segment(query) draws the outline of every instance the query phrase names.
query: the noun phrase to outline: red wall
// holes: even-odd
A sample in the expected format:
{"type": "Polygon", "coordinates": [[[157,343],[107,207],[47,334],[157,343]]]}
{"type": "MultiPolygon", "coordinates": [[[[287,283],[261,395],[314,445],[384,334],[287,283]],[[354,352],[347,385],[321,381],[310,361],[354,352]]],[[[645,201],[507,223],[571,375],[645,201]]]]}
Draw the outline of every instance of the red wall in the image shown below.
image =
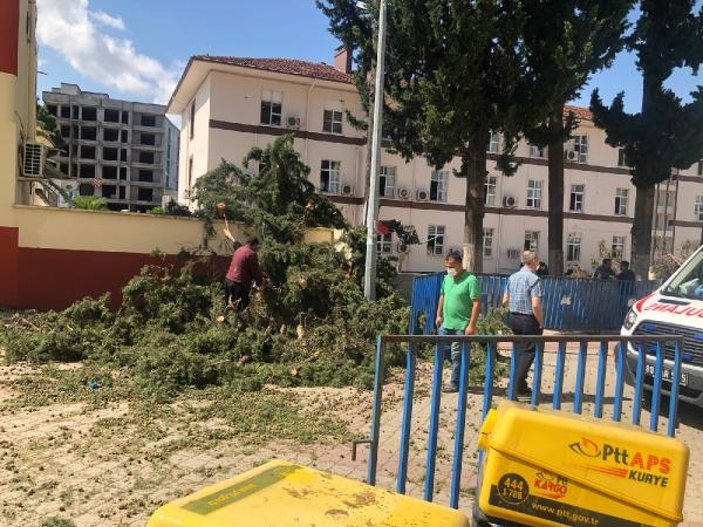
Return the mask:
{"type": "Polygon", "coordinates": [[[0,72],[8,73],[17,76],[19,22],[19,0],[0,0],[0,72]]]}
{"type": "MultiPolygon", "coordinates": [[[[17,308],[54,309],[61,309],[86,296],[98,297],[106,292],[112,292],[112,307],[116,308],[121,303],[121,288],[147,264],[164,264],[164,259],[145,254],[29,248],[17,247],[18,229],[0,227],[0,305],[17,308]]],[[[199,267],[201,271],[209,273],[216,279],[224,275],[229,259],[224,257],[217,257],[209,268],[199,267]]],[[[181,265],[185,261],[169,255],[165,261],[170,264],[181,265]]]]}

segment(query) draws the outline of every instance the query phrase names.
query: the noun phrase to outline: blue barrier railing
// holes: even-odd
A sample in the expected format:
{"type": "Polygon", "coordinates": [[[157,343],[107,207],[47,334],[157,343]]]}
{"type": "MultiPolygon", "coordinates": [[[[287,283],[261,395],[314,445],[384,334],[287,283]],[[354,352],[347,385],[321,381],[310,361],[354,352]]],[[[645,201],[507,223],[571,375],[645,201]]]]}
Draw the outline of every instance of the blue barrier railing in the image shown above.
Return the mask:
{"type": "MultiPolygon", "coordinates": [[[[493,403],[493,386],[498,343],[512,344],[507,399],[516,400],[515,374],[518,350],[516,344],[531,342],[536,345],[530,402],[535,407],[540,406],[543,393],[545,344],[556,344],[556,349],[549,352],[556,354],[551,398],[551,407],[561,410],[564,391],[564,377],[568,343],[578,343],[576,381],[573,390],[573,413],[582,414],[589,344],[598,343],[593,416],[602,419],[605,405],[606,377],[609,373],[608,360],[612,353],[615,360],[615,380],[613,387],[612,420],[623,421],[624,384],[627,378],[633,386],[631,423],[640,426],[643,395],[646,389],[652,392],[649,425],[649,430],[658,431],[659,425],[664,368],[672,368],[672,379],[680,378],[682,336],[669,335],[627,336],[614,335],[596,336],[440,336],[415,336],[394,335],[378,337],[377,344],[371,434],[368,442],[370,446],[367,477],[367,482],[375,486],[378,461],[384,370],[384,354],[387,344],[404,343],[408,344],[396,487],[398,493],[405,493],[408,470],[410,440],[417,358],[416,346],[423,343],[435,345],[426,459],[426,465],[423,494],[425,500],[432,501],[434,493],[438,435],[442,392],[444,353],[438,344],[461,343],[460,379],[450,487],[450,506],[457,509],[464,455],[464,441],[469,373],[473,343],[485,346],[485,370],[481,420],[485,418],[493,403]],[[675,347],[673,364],[665,364],[662,351],[662,343],[673,343],[675,347]],[[654,376],[645,375],[646,363],[654,365],[654,376]],[[635,362],[634,371],[630,372],[627,365],[628,353],[635,362]],[[656,346],[655,358],[647,358],[650,345],[656,346]]],[[[666,432],[670,437],[674,437],[677,423],[679,383],[671,383],[666,432]]]]}
{"type": "MultiPolygon", "coordinates": [[[[576,279],[545,277],[544,282],[545,295],[542,306],[545,317],[545,325],[546,329],[577,331],[611,331],[618,330],[632,302],[652,292],[659,284],[654,281],[643,281],[635,282],[610,280],[576,279]]],[[[438,273],[416,277],[413,281],[413,287],[411,299],[411,334],[429,334],[433,333],[437,303],[444,274],[438,273]],[[426,317],[424,325],[418,324],[418,317],[421,313],[426,317]]],[[[507,276],[477,274],[482,293],[483,312],[500,306],[507,284],[507,276]]]]}

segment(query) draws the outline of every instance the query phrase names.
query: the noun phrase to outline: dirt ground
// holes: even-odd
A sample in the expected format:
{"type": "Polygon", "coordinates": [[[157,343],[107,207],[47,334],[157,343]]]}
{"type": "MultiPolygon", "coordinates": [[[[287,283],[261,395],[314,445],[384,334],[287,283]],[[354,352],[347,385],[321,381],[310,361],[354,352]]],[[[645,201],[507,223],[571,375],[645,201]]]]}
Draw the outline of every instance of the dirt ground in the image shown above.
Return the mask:
{"type": "MultiPolygon", "coordinates": [[[[53,383],[57,376],[48,376],[40,368],[24,365],[0,366],[0,526],[50,527],[143,526],[156,507],[216,481],[220,481],[274,458],[281,458],[361,480],[366,476],[367,448],[360,445],[357,460],[351,460],[351,438],[368,436],[372,393],[349,388],[283,389],[269,386],[250,401],[230,401],[240,412],[230,418],[225,414],[208,412],[212,401],[199,397],[165,405],[146,405],[127,400],[102,400],[78,398],[76,402],[55,402],[43,396],[43,383],[53,383]],[[283,407],[286,417],[276,412],[283,407]],[[295,418],[286,418],[291,411],[295,418]]],[[[403,388],[403,371],[393,371],[384,389],[379,456],[378,485],[391,489],[395,484],[403,388]]],[[[687,525],[703,525],[703,418],[701,410],[683,406],[678,437],[691,447],[691,459],[684,511],[687,525]]],[[[422,496],[428,425],[431,364],[419,363],[418,369],[407,493],[422,496]]],[[[435,501],[447,504],[452,455],[457,395],[443,395],[438,446],[435,501]]],[[[481,395],[469,393],[460,509],[470,511],[475,481],[477,431],[480,424],[481,395]]],[[[550,394],[554,354],[546,350],[543,390],[550,394]]],[[[589,358],[585,392],[593,394],[596,362],[589,358]]],[[[573,349],[570,353],[565,382],[567,396],[574,377],[573,349]]],[[[584,414],[592,411],[592,398],[586,398],[584,414]]],[[[613,398],[606,399],[606,417],[613,398]]],[[[85,387],[99,395],[100,387],[85,387]]],[[[644,411],[642,423],[648,423],[649,415],[644,411]]],[[[624,409],[629,416],[632,399],[624,409]]],[[[663,431],[667,421],[664,417],[659,428],[663,431]]],[[[612,385],[606,384],[606,393],[612,393],[612,385]]]]}

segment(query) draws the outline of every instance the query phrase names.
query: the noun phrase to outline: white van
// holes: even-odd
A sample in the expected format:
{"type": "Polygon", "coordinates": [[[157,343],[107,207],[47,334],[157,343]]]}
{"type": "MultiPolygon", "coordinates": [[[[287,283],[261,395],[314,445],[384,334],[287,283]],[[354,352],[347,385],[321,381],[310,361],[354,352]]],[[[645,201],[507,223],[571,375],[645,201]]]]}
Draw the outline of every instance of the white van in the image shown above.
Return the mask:
{"type": "MultiPolygon", "coordinates": [[[[679,398],[703,408],[703,245],[691,257],[682,264],[666,282],[651,294],[635,302],[626,316],[621,332],[622,335],[645,335],[649,334],[670,335],[680,335],[684,338],[681,351],[682,363],[679,398]]],[[[674,354],[674,343],[663,344],[664,368],[662,373],[663,387],[662,392],[667,393],[671,383],[674,354]]],[[[647,358],[645,367],[644,388],[651,391],[653,382],[655,351],[650,347],[647,351],[647,358]]],[[[638,355],[633,345],[628,344],[627,357],[627,367],[631,383],[634,378],[638,355]]]]}

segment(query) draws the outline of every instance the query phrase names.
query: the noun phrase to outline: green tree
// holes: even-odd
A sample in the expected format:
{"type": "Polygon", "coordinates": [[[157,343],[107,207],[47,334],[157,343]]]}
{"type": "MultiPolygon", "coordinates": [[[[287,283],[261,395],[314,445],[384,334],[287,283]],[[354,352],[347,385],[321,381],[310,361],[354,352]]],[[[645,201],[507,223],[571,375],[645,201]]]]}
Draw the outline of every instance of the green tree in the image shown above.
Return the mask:
{"type": "Polygon", "coordinates": [[[549,198],[548,215],[549,242],[548,264],[552,273],[559,277],[563,272],[564,257],[563,244],[564,186],[564,142],[568,140],[578,121],[572,112],[565,112],[565,105],[576,97],[591,74],[609,65],[624,45],[624,33],[627,27],[627,16],[635,0],[525,0],[524,5],[527,21],[524,27],[525,54],[529,65],[526,81],[532,86],[531,92],[537,99],[536,107],[543,107],[547,113],[539,125],[527,131],[526,135],[531,143],[541,148],[548,147],[548,194],[549,198]]]}
{"type": "MultiPolygon", "coordinates": [[[[504,154],[499,165],[506,174],[515,170],[507,155],[514,150],[519,132],[534,122],[533,115],[540,115],[523,81],[525,64],[520,43],[524,14],[521,9],[521,2],[481,0],[470,2],[454,2],[450,0],[389,0],[388,5],[388,24],[385,75],[384,131],[390,136],[393,148],[405,158],[424,154],[432,166],[441,167],[459,154],[462,166],[454,175],[466,179],[464,243],[465,262],[472,270],[482,270],[484,191],[488,143],[491,131],[504,132],[504,154]]],[[[330,31],[348,48],[356,51],[357,65],[355,80],[364,104],[368,101],[367,76],[371,68],[374,45],[372,26],[377,7],[373,2],[368,18],[358,11],[355,0],[317,0],[317,4],[330,21],[330,31]]]]}
{"type": "Polygon", "coordinates": [[[692,93],[692,102],[686,104],[664,84],[676,69],[689,68],[695,74],[703,61],[703,10],[695,16],[693,0],[641,0],[640,15],[635,28],[628,40],[628,47],[637,55],[637,69],[642,73],[643,87],[641,111],[632,115],[624,111],[624,94],[620,92],[609,107],[605,106],[596,89],[592,94],[591,105],[596,125],[606,130],[608,144],[624,148],[625,155],[632,168],[632,181],[636,189],[635,214],[632,229],[632,251],[633,269],[638,278],[647,277],[650,264],[651,237],[654,208],[655,185],[669,178],[673,168],[685,169],[703,156],[703,86],[692,93]]]}

